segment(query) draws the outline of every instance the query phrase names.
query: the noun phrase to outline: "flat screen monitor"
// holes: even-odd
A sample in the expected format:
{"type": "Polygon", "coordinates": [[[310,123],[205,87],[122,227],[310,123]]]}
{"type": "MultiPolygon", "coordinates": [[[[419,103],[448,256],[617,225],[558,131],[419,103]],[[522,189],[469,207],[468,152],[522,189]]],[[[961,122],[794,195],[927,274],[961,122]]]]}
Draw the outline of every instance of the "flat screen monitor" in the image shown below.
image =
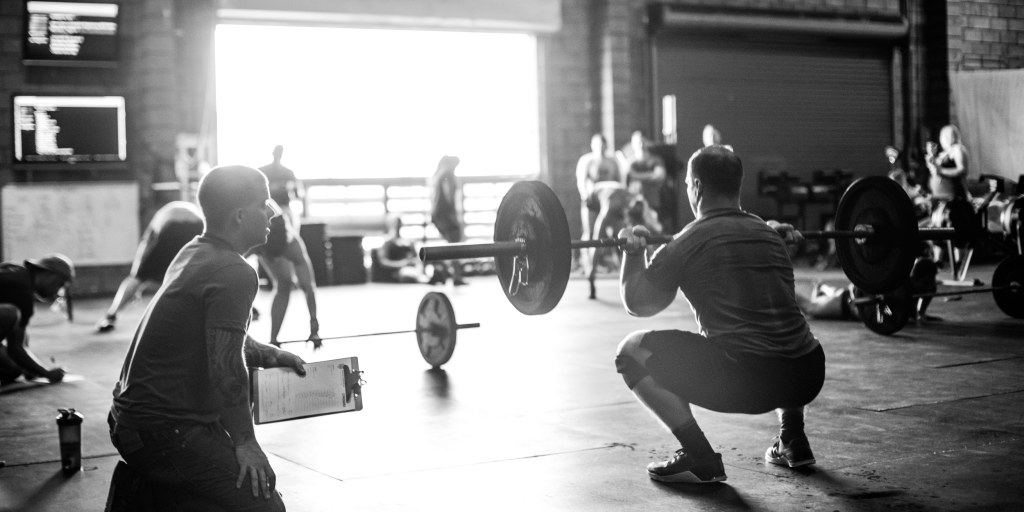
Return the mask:
{"type": "Polygon", "coordinates": [[[14,163],[110,163],[126,161],[126,122],[124,96],[38,96],[16,95],[13,99],[14,129],[14,163]]]}
{"type": "Polygon", "coordinates": [[[47,1],[25,0],[25,22],[23,46],[23,63],[30,65],[80,66],[94,66],[111,67],[116,66],[118,59],[119,4],[112,2],[66,1],[47,1]]]}

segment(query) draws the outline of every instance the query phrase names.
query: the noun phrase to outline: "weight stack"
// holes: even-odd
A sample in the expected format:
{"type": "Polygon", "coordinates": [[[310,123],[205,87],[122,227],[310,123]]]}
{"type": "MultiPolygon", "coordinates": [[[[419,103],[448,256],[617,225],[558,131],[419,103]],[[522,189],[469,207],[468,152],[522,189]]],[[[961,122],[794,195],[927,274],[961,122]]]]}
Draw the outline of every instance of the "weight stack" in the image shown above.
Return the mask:
{"type": "Polygon", "coordinates": [[[330,238],[331,254],[331,260],[333,271],[333,284],[359,284],[367,282],[367,273],[361,236],[340,236],[330,238]]]}
{"type": "Polygon", "coordinates": [[[311,262],[314,275],[314,281],[317,286],[325,286],[331,284],[330,278],[331,276],[329,255],[331,248],[326,236],[326,225],[322,223],[310,223],[300,225],[300,236],[304,243],[311,262]]]}

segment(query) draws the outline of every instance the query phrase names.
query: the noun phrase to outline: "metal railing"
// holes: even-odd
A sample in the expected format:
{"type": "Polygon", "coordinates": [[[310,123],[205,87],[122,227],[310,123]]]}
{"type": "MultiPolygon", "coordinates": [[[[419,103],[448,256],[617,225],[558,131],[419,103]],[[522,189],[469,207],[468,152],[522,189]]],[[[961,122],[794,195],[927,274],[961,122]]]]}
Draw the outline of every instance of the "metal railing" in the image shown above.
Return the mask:
{"type": "MultiPolygon", "coordinates": [[[[392,214],[400,216],[403,226],[401,235],[405,238],[429,243],[442,242],[441,237],[430,221],[429,191],[426,178],[356,178],[352,179],[313,179],[301,180],[306,191],[300,213],[303,223],[323,223],[329,236],[380,236],[386,232],[386,220],[392,214]]],[[[532,178],[528,176],[474,176],[460,177],[463,191],[463,216],[466,240],[492,240],[496,211],[502,198],[514,182],[532,178]]]]}

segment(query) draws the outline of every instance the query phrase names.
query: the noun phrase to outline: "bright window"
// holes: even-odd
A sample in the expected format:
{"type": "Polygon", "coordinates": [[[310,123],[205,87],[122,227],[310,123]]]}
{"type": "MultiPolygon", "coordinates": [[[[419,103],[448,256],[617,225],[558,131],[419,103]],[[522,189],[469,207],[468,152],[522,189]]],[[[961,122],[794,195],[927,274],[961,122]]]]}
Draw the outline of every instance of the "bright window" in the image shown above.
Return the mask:
{"type": "Polygon", "coordinates": [[[458,175],[471,176],[535,174],[539,171],[540,156],[536,38],[528,34],[267,26],[226,24],[216,27],[216,55],[218,164],[262,165],[270,161],[272,147],[281,143],[285,148],[283,163],[303,178],[425,177],[433,173],[440,158],[447,153],[461,158],[458,175]]]}

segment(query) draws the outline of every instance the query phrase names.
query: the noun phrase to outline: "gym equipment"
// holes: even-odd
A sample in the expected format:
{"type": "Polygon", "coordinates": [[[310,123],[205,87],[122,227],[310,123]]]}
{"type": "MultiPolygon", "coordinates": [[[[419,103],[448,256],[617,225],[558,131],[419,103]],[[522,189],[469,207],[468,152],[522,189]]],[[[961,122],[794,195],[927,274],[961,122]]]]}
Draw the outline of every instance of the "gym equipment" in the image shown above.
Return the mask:
{"type": "MultiPolygon", "coordinates": [[[[562,297],[569,278],[571,250],[579,248],[621,246],[627,239],[570,240],[564,210],[551,189],[538,181],[522,181],[513,185],[498,207],[493,243],[428,246],[420,249],[419,256],[425,262],[486,257],[495,257],[499,280],[508,299],[520,312],[529,315],[545,314],[555,307],[562,297]]],[[[836,231],[802,231],[805,239],[835,239],[840,263],[853,284],[870,294],[881,294],[893,291],[906,281],[923,239],[943,240],[958,237],[955,228],[918,228],[912,203],[900,186],[887,177],[873,176],[859,179],[848,188],[840,201],[836,216],[836,231]]],[[[647,243],[654,245],[670,242],[672,237],[652,237],[647,243]]]]}
{"type": "MultiPolygon", "coordinates": [[[[460,324],[456,322],[453,306],[445,294],[438,292],[428,292],[421,301],[417,311],[415,329],[383,332],[376,332],[323,337],[320,341],[329,340],[416,333],[417,341],[422,357],[434,369],[438,369],[442,365],[449,361],[454,352],[457,333],[459,329],[479,328],[481,323],[460,324]]],[[[276,346],[292,343],[297,343],[310,341],[305,339],[277,341],[276,346]]]]}
{"type": "Polygon", "coordinates": [[[884,335],[891,335],[903,328],[909,320],[911,312],[915,309],[909,284],[905,283],[896,290],[886,294],[871,296],[866,296],[860,289],[854,288],[853,307],[857,308],[858,315],[863,324],[872,331],[884,335]]]}
{"type": "Polygon", "coordinates": [[[1004,233],[1008,238],[1016,240],[1018,254],[1024,254],[1024,234],[1022,228],[1024,225],[1024,216],[1020,213],[1024,207],[1024,196],[1019,196],[1004,206],[1000,214],[1000,224],[1004,233]]]}
{"type": "Polygon", "coordinates": [[[909,285],[905,284],[896,290],[885,294],[860,294],[851,301],[857,307],[862,321],[870,330],[883,335],[891,335],[905,326],[916,306],[917,298],[959,296],[976,293],[992,293],[997,306],[1007,315],[1014,318],[1024,318],[1024,255],[1015,255],[1003,259],[995,269],[990,287],[975,287],[954,291],[916,294],[912,294],[909,285]]]}
{"type": "Polygon", "coordinates": [[[1013,318],[1024,319],[1024,255],[1015,255],[1004,259],[996,268],[993,274],[991,292],[996,303],[1002,311],[1013,318]]]}

